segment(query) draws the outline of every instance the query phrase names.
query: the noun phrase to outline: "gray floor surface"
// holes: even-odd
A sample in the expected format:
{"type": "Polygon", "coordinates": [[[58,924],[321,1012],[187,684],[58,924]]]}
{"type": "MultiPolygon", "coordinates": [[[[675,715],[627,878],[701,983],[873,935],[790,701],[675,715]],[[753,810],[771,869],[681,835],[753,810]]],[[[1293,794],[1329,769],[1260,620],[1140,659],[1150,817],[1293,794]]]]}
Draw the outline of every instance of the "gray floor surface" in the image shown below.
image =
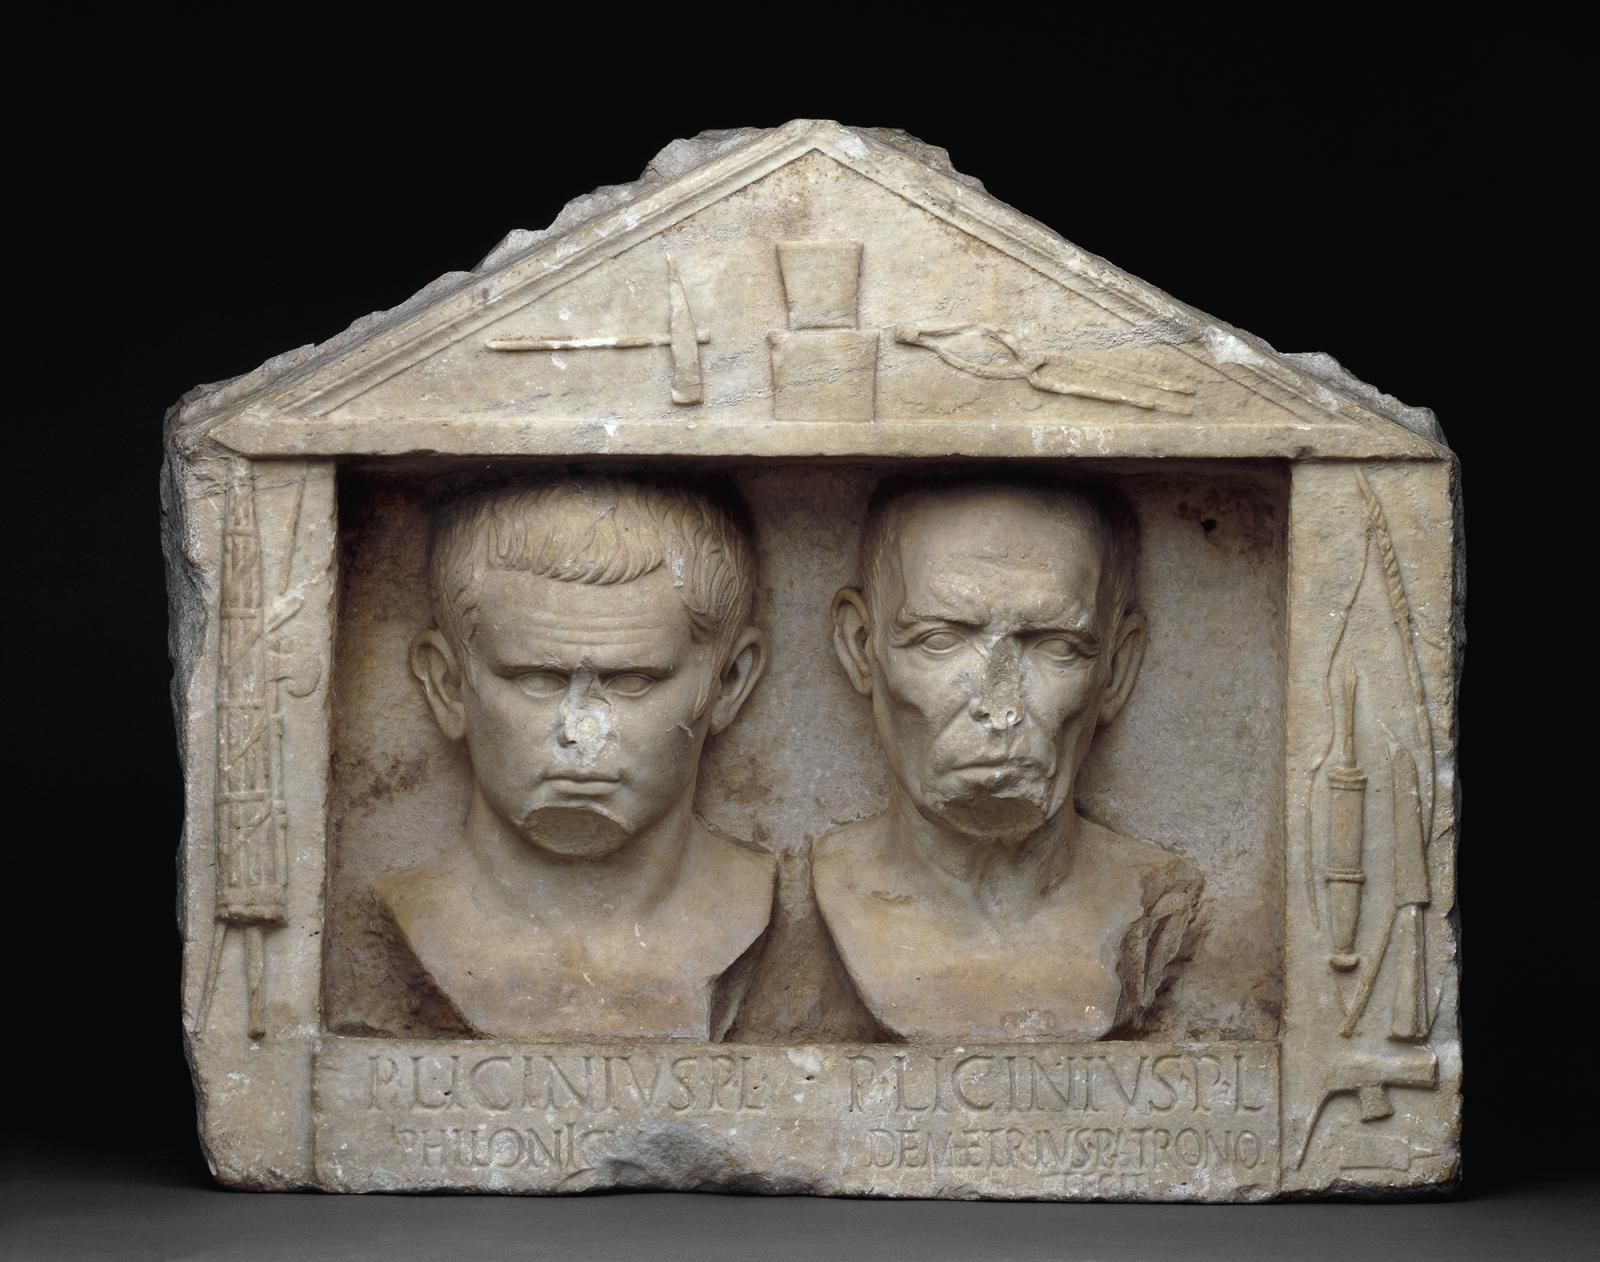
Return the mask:
{"type": "Polygon", "coordinates": [[[351,1262],[523,1258],[716,1262],[722,1259],[882,1259],[888,1262],[1062,1259],[1115,1262],[1171,1258],[1191,1262],[1261,1258],[1365,1260],[1600,1259],[1600,1186],[1590,1173],[1426,1203],[1233,1206],[911,1202],[673,1194],[621,1194],[558,1198],[275,1195],[229,1193],[207,1185],[203,1172],[165,1157],[71,1160],[56,1156],[30,1161],[24,1153],[7,1159],[0,1184],[0,1257],[16,1262],[63,1259],[347,1260],[351,1262]]]}

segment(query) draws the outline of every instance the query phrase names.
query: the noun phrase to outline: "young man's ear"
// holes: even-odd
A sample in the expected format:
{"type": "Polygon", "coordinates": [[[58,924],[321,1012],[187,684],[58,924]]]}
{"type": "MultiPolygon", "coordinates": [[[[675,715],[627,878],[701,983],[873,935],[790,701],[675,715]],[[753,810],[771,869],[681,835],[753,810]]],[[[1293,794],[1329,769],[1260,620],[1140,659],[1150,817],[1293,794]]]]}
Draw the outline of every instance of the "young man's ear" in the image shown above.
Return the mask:
{"type": "Polygon", "coordinates": [[[1102,698],[1098,723],[1102,726],[1110,723],[1125,705],[1132,691],[1142,663],[1148,638],[1148,629],[1146,619],[1138,612],[1129,612],[1121,621],[1117,628],[1111,649],[1110,672],[1102,698]]]}
{"type": "Polygon", "coordinates": [[[710,733],[719,733],[732,723],[764,671],[767,655],[765,634],[758,628],[751,626],[746,628],[735,641],[717,684],[716,697],[711,714],[710,733]]]}
{"type": "Polygon", "coordinates": [[[872,673],[867,646],[871,631],[871,617],[862,590],[846,586],[837,592],[832,602],[833,640],[836,653],[852,686],[862,695],[870,696],[872,691],[872,673]]]}
{"type": "Polygon", "coordinates": [[[441,730],[449,740],[458,741],[464,737],[466,729],[465,705],[462,696],[462,677],[460,660],[448,639],[438,629],[429,629],[420,633],[413,639],[410,652],[411,670],[420,682],[430,708],[441,730]]]}

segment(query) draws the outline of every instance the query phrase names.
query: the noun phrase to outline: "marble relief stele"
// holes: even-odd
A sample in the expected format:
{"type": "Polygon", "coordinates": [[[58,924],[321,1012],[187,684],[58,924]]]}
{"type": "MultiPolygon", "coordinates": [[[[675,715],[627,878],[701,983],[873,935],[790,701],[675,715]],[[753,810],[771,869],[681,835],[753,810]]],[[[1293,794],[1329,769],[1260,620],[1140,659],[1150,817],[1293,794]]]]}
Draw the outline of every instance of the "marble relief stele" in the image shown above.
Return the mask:
{"type": "Polygon", "coordinates": [[[167,416],[162,498],[186,806],[181,854],[184,1027],[206,1157],[223,1184],[256,1189],[550,1193],[633,1187],[884,1196],[1236,1201],[1449,1190],[1459,1178],[1462,1064],[1455,889],[1461,563],[1457,464],[1432,413],[1385,396],[1323,356],[1286,354],[1094,256],[990,195],[940,149],[899,132],[802,120],[673,142],[636,181],[577,197],[548,229],[512,232],[477,265],[241,377],[191,392],[167,416]]]}

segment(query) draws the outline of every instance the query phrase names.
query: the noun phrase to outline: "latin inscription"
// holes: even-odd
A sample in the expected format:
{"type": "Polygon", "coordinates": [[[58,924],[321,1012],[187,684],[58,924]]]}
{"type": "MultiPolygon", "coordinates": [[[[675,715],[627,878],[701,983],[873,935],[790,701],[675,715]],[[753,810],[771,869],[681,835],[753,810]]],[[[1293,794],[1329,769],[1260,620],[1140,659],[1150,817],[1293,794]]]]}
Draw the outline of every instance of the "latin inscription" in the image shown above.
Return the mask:
{"type": "Polygon", "coordinates": [[[1004,1110],[1008,1112],[1128,1110],[1139,1113],[1263,1113],[1273,1087],[1262,1064],[1248,1062],[1245,1053],[1169,1053],[1163,1054],[957,1053],[943,1056],[899,1051],[888,1057],[863,1052],[846,1057],[850,1072],[850,1111],[869,1110],[889,1096],[897,1113],[1004,1110]]]}
{"type": "Polygon", "coordinates": [[[326,1178],[337,1187],[372,1188],[396,1178],[421,1187],[535,1189],[609,1186],[653,1165],[653,1152],[703,1152],[710,1179],[784,1166],[831,1173],[839,1193],[932,1194],[953,1180],[1000,1196],[1227,1198],[1271,1195],[1278,1182],[1277,1061],[1271,1045],[1238,1043],[1190,1047],[1125,1043],[914,1048],[887,1045],[789,1048],[666,1044],[559,1047],[332,1039],[318,1053],[318,1154],[326,1178]]]}
{"type": "Polygon", "coordinates": [[[576,1109],[589,1114],[638,1110],[733,1112],[764,1109],[762,1068],[748,1055],[658,1055],[635,1053],[564,1056],[547,1053],[404,1055],[384,1051],[368,1053],[367,1107],[372,1110],[411,1110],[422,1113],[475,1111],[498,1114],[524,1110],[576,1109]]]}
{"type": "Polygon", "coordinates": [[[976,1128],[923,1128],[914,1125],[891,1131],[879,1128],[868,1131],[873,1167],[1028,1167],[1062,1172],[1085,1170],[1147,1170],[1162,1164],[1192,1169],[1210,1164],[1237,1164],[1249,1170],[1259,1166],[1264,1151],[1261,1137],[1249,1128],[1215,1130],[1210,1128],[1104,1127],[1019,1128],[1015,1126],[976,1128]]]}
{"type": "Polygon", "coordinates": [[[1086,1048],[1013,1051],[889,1052],[868,1049],[845,1057],[850,1081],[847,1113],[869,1113],[884,1120],[862,1132],[854,1158],[870,1171],[966,1172],[977,1171],[1026,1171],[1071,1181],[1082,1195],[1152,1194],[1162,1185],[1225,1174],[1231,1180],[1248,1180],[1268,1161],[1275,1143],[1275,1067],[1252,1051],[1164,1050],[1134,1053],[1086,1048]]]}

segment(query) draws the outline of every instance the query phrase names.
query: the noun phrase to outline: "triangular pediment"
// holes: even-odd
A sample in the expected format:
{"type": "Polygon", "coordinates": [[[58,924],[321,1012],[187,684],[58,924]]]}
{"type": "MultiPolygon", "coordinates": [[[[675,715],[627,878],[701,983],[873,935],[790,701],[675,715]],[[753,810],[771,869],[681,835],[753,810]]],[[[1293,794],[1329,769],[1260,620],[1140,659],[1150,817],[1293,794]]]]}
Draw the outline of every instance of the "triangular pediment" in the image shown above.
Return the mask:
{"type": "Polygon", "coordinates": [[[434,451],[464,454],[907,454],[1428,457],[1443,451],[1425,413],[1398,411],[1366,386],[1311,371],[1067,242],[950,169],[940,153],[896,135],[806,120],[769,131],[679,143],[637,184],[576,205],[551,231],[511,238],[476,271],[443,279],[406,305],[189,405],[179,422],[184,433],[257,456],[434,451]]]}

